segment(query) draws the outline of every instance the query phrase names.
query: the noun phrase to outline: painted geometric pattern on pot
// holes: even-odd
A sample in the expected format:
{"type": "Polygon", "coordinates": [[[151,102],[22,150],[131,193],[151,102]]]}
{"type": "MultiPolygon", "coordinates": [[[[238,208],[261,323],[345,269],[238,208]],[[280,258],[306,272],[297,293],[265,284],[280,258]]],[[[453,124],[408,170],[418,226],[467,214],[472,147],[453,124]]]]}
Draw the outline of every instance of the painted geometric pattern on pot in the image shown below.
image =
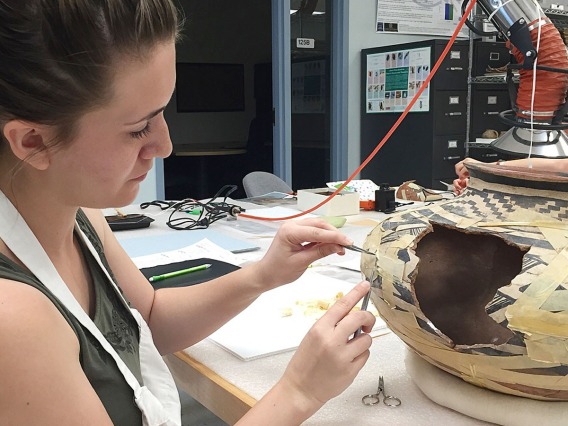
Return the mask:
{"type": "Polygon", "coordinates": [[[416,222],[411,224],[406,222],[404,230],[399,230],[397,226],[392,232],[387,232],[382,236],[381,240],[381,244],[391,243],[398,240],[403,235],[408,235],[417,236],[424,232],[429,226],[426,222],[416,222]]]}
{"type": "Polygon", "coordinates": [[[408,214],[404,214],[398,215],[385,219],[381,224],[382,229],[386,231],[395,229],[402,225],[417,224],[423,224],[427,222],[423,214],[408,214]]]}
{"type": "Polygon", "coordinates": [[[374,284],[374,288],[378,288],[380,290],[381,297],[383,297],[384,287],[384,281],[388,282],[392,287],[393,290],[392,295],[394,297],[401,303],[396,303],[396,306],[405,306],[409,307],[414,306],[416,302],[411,292],[407,286],[402,282],[400,278],[392,276],[392,275],[379,271],[378,277],[374,284]]]}
{"type": "Polygon", "coordinates": [[[506,308],[510,305],[515,302],[516,299],[510,295],[503,294],[498,291],[497,292],[489,304],[486,305],[485,309],[487,313],[492,316],[498,312],[506,308]]]}
{"type": "Polygon", "coordinates": [[[488,191],[479,191],[472,189],[460,199],[461,202],[448,203],[443,205],[442,208],[447,211],[463,217],[481,217],[499,219],[504,220],[517,209],[523,208],[547,215],[555,219],[568,219],[568,203],[564,200],[553,199],[541,197],[531,196],[512,195],[507,193],[488,191]]]}

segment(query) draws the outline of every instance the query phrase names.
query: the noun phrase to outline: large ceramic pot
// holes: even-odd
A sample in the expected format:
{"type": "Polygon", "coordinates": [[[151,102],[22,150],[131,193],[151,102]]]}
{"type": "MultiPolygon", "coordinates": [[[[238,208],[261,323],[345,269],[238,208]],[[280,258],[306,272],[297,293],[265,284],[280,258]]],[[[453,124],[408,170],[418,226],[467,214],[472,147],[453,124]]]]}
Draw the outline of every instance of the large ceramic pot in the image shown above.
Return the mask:
{"type": "Polygon", "coordinates": [[[504,393],[544,400],[568,400],[568,175],[476,163],[468,165],[471,175],[469,187],[463,195],[446,202],[428,205],[387,218],[368,235],[364,247],[378,253],[375,261],[363,260],[362,269],[375,269],[376,277],[371,297],[388,326],[415,352],[430,363],[473,384],[504,393]]]}

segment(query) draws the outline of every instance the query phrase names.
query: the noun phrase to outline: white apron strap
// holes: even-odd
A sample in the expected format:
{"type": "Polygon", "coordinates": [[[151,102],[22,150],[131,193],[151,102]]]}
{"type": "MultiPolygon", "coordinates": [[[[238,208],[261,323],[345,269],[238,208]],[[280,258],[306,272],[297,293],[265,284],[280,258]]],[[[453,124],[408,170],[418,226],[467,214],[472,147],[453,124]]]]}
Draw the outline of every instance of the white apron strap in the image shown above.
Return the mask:
{"type": "MultiPolygon", "coordinates": [[[[126,381],[133,390],[137,404],[143,415],[144,425],[151,426],[181,426],[181,418],[179,397],[170,373],[152,341],[149,330],[138,311],[134,316],[140,326],[140,358],[143,378],[146,386],[140,386],[139,382],[82,308],[62,279],[39,242],[23,218],[4,194],[0,190],[0,237],[9,248],[20,260],[67,308],[83,326],[91,332],[108,354],[112,356],[126,381]],[[158,392],[155,394],[164,399],[164,406],[152,393],[148,387],[156,383],[155,375],[166,374],[166,378],[158,380],[158,392]]],[[[85,241],[106,274],[109,275],[96,252],[84,234],[79,229],[81,238],[85,241]]]]}
{"type": "MultiPolygon", "coordinates": [[[[149,425],[162,425],[167,426],[181,425],[181,407],[178,391],[170,371],[156,347],[154,343],[150,329],[140,313],[135,309],[130,310],[138,324],[140,340],[139,351],[142,377],[144,382],[144,387],[137,386],[142,390],[141,395],[136,397],[136,403],[142,411],[149,425]],[[144,410],[141,405],[144,405],[144,410]]],[[[118,296],[122,297],[117,285],[104,265],[98,253],[91,242],[81,229],[76,224],[76,230],[83,241],[105,274],[109,282],[113,285],[118,296]]],[[[122,299],[126,305],[126,300],[122,299]]],[[[128,373],[132,374],[128,369],[128,373]]]]}

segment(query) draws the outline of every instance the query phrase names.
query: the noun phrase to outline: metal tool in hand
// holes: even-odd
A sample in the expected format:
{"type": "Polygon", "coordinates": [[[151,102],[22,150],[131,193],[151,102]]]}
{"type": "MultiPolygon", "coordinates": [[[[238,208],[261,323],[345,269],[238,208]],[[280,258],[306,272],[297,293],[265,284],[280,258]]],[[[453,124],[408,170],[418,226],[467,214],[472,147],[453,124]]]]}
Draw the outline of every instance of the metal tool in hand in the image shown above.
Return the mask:
{"type": "Polygon", "coordinates": [[[343,247],[349,250],[365,254],[369,254],[370,255],[375,256],[375,253],[372,252],[354,245],[346,245],[343,247]]]}
{"type": "MultiPolygon", "coordinates": [[[[375,279],[377,278],[376,273],[376,267],[371,270],[370,276],[366,276],[362,270],[362,278],[370,283],[372,288],[375,279]]],[[[369,301],[371,294],[371,287],[364,297],[362,301],[361,310],[363,311],[367,310],[369,301]]],[[[359,249],[362,253],[366,255],[370,255],[374,258],[376,254],[369,251],[363,249],[359,249]]],[[[361,327],[354,332],[353,338],[354,338],[360,335],[362,331],[361,327]]]]}
{"type": "Polygon", "coordinates": [[[377,392],[374,394],[369,394],[362,397],[362,404],[369,406],[379,404],[381,400],[381,393],[383,397],[383,404],[392,407],[397,407],[401,405],[401,400],[397,397],[385,394],[384,381],[383,376],[379,376],[379,382],[377,392]]]}

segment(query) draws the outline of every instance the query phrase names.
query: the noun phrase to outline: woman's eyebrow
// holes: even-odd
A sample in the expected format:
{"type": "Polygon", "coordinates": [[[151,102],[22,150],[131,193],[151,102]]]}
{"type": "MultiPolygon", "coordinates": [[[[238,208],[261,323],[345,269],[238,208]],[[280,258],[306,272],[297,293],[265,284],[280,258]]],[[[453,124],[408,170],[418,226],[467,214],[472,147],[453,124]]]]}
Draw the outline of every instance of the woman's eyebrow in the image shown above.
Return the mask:
{"type": "Polygon", "coordinates": [[[159,114],[165,110],[166,106],[164,106],[157,110],[152,112],[146,116],[141,119],[134,122],[128,123],[125,124],[128,125],[128,126],[140,123],[140,122],[149,120],[159,114]]]}

